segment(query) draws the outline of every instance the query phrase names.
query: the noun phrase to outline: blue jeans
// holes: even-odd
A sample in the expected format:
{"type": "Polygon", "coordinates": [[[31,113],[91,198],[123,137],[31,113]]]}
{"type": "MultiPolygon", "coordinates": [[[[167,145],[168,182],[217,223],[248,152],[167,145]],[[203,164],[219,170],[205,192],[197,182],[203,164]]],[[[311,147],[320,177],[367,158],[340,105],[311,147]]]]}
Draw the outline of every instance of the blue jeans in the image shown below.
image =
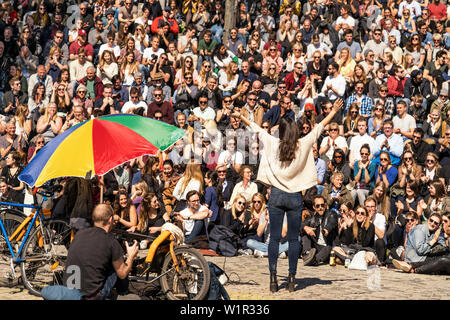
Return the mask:
{"type": "Polygon", "coordinates": [[[194,225],[193,229],[189,235],[185,236],[185,243],[188,243],[192,241],[197,236],[205,232],[206,228],[205,227],[206,221],[204,220],[196,220],[194,224],[194,225]]]}
{"type": "Polygon", "coordinates": [[[288,231],[287,235],[288,241],[288,247],[289,273],[296,274],[298,259],[299,259],[300,249],[299,233],[301,222],[302,200],[302,196],[301,192],[289,193],[272,186],[270,196],[268,203],[268,207],[270,223],[270,239],[268,249],[269,271],[272,273],[276,273],[277,269],[277,262],[282,230],[284,216],[286,213],[288,225],[288,231]]]}
{"type": "MultiPolygon", "coordinates": [[[[247,247],[253,250],[257,250],[262,252],[266,254],[267,252],[268,254],[268,244],[258,241],[254,239],[249,239],[247,242],[247,247]]],[[[279,254],[288,251],[289,246],[288,242],[286,242],[284,243],[279,245],[278,255],[279,254]]]]}

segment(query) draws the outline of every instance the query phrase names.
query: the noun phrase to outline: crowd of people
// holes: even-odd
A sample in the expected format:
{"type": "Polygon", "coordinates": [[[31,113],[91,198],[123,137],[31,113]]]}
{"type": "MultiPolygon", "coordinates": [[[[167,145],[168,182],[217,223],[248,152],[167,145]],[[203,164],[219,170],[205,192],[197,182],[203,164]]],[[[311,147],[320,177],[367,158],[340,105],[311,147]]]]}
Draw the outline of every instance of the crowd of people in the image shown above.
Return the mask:
{"type": "MultiPolygon", "coordinates": [[[[124,113],[140,115],[169,123],[187,131],[184,138],[156,156],[145,156],[134,159],[91,181],[75,178],[57,179],[64,187],[53,211],[71,218],[72,225],[80,229],[89,224],[89,213],[101,198],[114,209],[114,224],[130,231],[157,234],[167,220],[177,221],[184,230],[186,242],[200,245],[213,224],[227,226],[239,239],[239,254],[267,257],[270,235],[268,205],[272,188],[256,179],[261,166],[261,153],[266,147],[253,128],[244,124],[243,117],[274,137],[279,135],[280,121],[289,118],[296,122],[300,137],[307,137],[332,111],[337,100],[343,100],[343,107],[326,126],[312,147],[317,176],[317,184],[303,191],[301,223],[298,232],[301,245],[300,255],[305,265],[327,264],[332,251],[339,264],[364,249],[368,264],[390,265],[408,272],[450,273],[449,254],[450,127],[449,123],[450,10],[446,0],[283,0],[239,1],[232,12],[233,28],[225,29],[225,0],[163,0],[17,1],[2,1],[0,12],[0,105],[1,199],[14,202],[27,201],[30,190],[18,177],[21,171],[47,143],[71,127],[88,119],[105,115],[124,113]],[[89,191],[81,202],[68,195],[84,194],[80,190],[89,191]]],[[[286,256],[289,242],[281,240],[279,255],[286,256]]],[[[288,221],[285,217],[281,236],[286,239],[288,221]]]]}

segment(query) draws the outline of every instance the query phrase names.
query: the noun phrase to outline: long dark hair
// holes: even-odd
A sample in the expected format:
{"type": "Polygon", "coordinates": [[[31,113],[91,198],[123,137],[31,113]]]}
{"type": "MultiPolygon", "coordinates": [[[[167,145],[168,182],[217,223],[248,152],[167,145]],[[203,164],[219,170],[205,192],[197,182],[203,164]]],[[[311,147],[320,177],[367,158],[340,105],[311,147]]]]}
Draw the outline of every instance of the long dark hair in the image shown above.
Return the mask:
{"type": "Polygon", "coordinates": [[[208,171],[207,173],[206,171],[205,177],[211,179],[212,185],[212,186],[215,190],[217,195],[217,200],[216,202],[218,206],[221,206],[223,201],[223,197],[222,192],[223,186],[219,179],[218,173],[215,171],[208,171]]]}
{"type": "Polygon", "coordinates": [[[298,148],[298,140],[300,137],[300,132],[298,127],[294,120],[288,117],[283,117],[285,118],[281,118],[279,125],[279,137],[280,139],[278,155],[279,155],[279,159],[283,166],[289,166],[295,157],[295,153],[298,148]]]}
{"type": "Polygon", "coordinates": [[[127,205],[124,209],[124,214],[122,218],[125,219],[129,219],[129,215],[131,204],[132,206],[132,201],[130,197],[126,191],[122,191],[122,190],[117,193],[113,206],[114,212],[114,213],[120,216],[121,216],[121,211],[122,209],[120,205],[120,197],[121,195],[125,195],[127,198],[127,205]]]}

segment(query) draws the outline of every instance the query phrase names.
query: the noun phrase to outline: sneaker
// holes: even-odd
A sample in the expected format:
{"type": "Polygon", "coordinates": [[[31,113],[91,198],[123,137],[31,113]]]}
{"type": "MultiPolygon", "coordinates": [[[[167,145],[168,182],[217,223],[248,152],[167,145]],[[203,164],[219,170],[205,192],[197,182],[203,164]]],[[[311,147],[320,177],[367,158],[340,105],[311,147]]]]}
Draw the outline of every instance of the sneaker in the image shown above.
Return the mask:
{"type": "Polygon", "coordinates": [[[264,257],[264,252],[258,250],[254,250],[254,254],[255,258],[260,258],[264,257]]]}
{"type": "Polygon", "coordinates": [[[313,248],[303,256],[303,260],[304,266],[308,266],[313,264],[312,263],[314,260],[316,252],[316,250],[317,249],[313,248]]]}
{"type": "Polygon", "coordinates": [[[411,265],[404,261],[400,261],[395,259],[393,259],[392,262],[396,269],[402,270],[402,271],[410,273],[408,272],[410,272],[412,268],[411,265]]]}
{"type": "Polygon", "coordinates": [[[252,255],[253,253],[254,252],[250,249],[239,249],[238,252],[238,254],[243,255],[252,255]]]}
{"type": "Polygon", "coordinates": [[[282,259],[286,259],[287,257],[287,256],[286,252],[281,252],[283,253],[279,254],[279,258],[282,259]]]}

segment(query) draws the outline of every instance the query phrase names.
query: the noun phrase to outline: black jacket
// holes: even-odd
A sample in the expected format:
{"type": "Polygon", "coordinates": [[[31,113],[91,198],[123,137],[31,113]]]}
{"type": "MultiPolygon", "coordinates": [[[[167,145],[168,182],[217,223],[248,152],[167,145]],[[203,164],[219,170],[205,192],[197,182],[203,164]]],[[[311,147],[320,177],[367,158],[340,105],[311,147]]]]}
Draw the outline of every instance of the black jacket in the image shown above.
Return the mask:
{"type": "Polygon", "coordinates": [[[316,228],[315,233],[316,233],[315,238],[316,242],[319,238],[320,229],[324,229],[328,230],[328,236],[324,236],[325,241],[327,245],[332,245],[337,235],[338,231],[338,218],[336,213],[328,211],[323,214],[322,220],[320,215],[316,213],[310,216],[303,222],[300,231],[301,236],[307,235],[303,228],[306,226],[316,228]]]}
{"type": "Polygon", "coordinates": [[[340,243],[347,246],[354,245],[365,248],[374,248],[375,227],[372,222],[367,230],[363,227],[358,226],[358,236],[355,240],[353,233],[353,227],[351,226],[344,230],[342,232],[340,236],[340,243]]]}
{"type": "Polygon", "coordinates": [[[409,78],[405,81],[404,90],[404,96],[409,99],[416,94],[421,94],[424,98],[429,99],[431,94],[430,82],[426,79],[423,79],[421,83],[417,84],[410,78],[409,78]]]}

